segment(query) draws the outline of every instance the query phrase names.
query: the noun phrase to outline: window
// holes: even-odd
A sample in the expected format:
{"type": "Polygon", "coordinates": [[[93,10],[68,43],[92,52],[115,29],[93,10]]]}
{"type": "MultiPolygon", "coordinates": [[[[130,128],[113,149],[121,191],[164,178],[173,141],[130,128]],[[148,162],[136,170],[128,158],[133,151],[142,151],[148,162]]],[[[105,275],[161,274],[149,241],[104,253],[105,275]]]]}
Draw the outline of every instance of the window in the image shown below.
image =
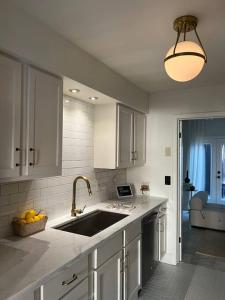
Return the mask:
{"type": "Polygon", "coordinates": [[[212,152],[212,145],[210,144],[204,144],[205,158],[205,191],[207,191],[210,198],[211,190],[211,174],[212,152]]]}

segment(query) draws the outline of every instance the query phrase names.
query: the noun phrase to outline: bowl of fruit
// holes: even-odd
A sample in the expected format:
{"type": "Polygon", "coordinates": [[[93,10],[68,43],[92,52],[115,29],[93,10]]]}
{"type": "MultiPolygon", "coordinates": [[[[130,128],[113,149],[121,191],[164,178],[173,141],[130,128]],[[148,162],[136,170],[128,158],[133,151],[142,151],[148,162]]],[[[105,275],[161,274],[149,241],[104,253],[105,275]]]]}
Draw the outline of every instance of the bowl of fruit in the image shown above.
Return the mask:
{"type": "Polygon", "coordinates": [[[12,222],[13,229],[15,234],[20,236],[23,237],[28,236],[33,234],[44,230],[46,225],[47,220],[48,218],[43,211],[37,211],[34,209],[28,209],[21,214],[14,218],[12,222]]]}

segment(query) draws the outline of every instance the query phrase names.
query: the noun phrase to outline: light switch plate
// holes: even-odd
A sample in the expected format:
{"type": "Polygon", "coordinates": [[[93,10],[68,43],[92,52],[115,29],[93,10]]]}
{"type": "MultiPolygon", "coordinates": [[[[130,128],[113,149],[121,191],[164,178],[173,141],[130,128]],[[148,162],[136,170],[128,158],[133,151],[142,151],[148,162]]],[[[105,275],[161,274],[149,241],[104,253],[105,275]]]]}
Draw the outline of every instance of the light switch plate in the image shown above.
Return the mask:
{"type": "Polygon", "coordinates": [[[171,147],[165,147],[165,156],[167,157],[171,157],[171,147]]]}

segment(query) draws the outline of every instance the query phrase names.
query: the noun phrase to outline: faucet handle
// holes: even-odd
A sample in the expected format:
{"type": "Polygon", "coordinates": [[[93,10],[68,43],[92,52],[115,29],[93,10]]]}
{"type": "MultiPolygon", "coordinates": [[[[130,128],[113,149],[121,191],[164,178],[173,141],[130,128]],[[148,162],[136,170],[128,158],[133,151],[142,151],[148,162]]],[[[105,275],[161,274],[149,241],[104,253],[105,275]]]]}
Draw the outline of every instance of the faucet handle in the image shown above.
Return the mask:
{"type": "Polygon", "coordinates": [[[86,205],[82,208],[84,209],[77,209],[79,208],[73,209],[71,211],[71,216],[76,216],[83,213],[86,206],[86,205]]]}

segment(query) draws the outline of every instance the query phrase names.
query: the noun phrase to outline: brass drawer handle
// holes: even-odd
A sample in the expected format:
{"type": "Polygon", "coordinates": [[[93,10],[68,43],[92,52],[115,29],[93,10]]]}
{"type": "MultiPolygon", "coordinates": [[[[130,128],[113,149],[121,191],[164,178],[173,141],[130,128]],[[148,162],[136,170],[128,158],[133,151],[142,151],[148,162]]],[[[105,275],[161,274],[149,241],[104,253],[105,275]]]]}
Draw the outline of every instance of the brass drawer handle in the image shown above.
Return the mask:
{"type": "Polygon", "coordinates": [[[67,280],[62,282],[62,286],[67,286],[71,284],[73,282],[78,278],[76,274],[73,274],[73,276],[71,280],[67,280]]]}

